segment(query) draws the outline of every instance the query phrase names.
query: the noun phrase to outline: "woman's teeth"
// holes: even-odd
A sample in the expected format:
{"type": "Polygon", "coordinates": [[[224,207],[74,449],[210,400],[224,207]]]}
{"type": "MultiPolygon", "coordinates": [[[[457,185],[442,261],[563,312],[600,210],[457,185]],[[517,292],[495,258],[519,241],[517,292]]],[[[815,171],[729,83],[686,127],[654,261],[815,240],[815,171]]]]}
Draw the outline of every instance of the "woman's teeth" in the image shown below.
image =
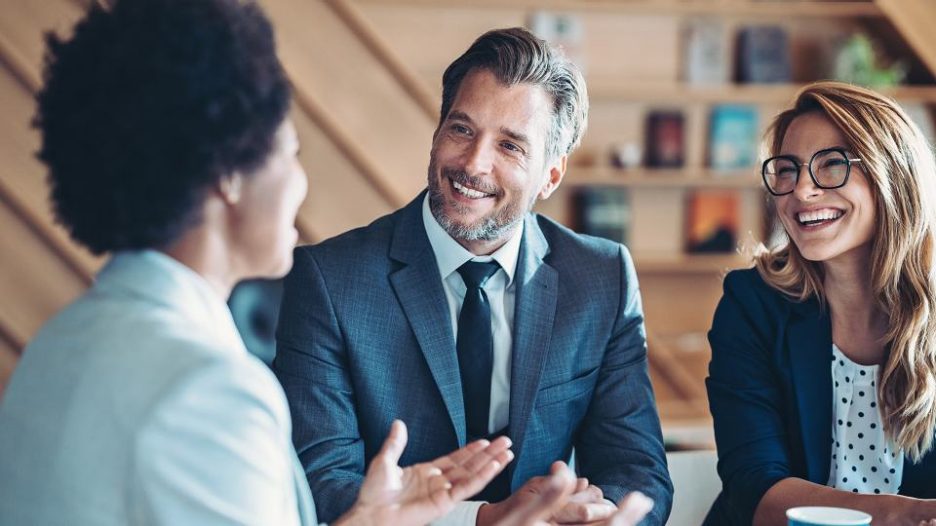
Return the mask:
{"type": "Polygon", "coordinates": [[[820,210],[816,210],[798,213],[797,218],[800,224],[807,226],[833,221],[841,217],[844,213],[840,210],[832,209],[822,209],[820,210]]]}

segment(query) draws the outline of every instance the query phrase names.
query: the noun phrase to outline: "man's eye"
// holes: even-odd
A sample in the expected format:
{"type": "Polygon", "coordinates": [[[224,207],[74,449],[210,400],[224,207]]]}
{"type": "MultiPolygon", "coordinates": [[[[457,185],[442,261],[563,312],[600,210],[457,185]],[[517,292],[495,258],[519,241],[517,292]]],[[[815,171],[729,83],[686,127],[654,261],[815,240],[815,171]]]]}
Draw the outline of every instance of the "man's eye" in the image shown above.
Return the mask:
{"type": "Polygon", "coordinates": [[[521,148],[515,144],[510,142],[502,142],[502,147],[503,147],[508,150],[516,152],[522,152],[521,148]]]}
{"type": "Polygon", "coordinates": [[[455,133],[467,135],[467,134],[471,134],[469,128],[463,125],[458,124],[454,124],[451,128],[455,133]]]}

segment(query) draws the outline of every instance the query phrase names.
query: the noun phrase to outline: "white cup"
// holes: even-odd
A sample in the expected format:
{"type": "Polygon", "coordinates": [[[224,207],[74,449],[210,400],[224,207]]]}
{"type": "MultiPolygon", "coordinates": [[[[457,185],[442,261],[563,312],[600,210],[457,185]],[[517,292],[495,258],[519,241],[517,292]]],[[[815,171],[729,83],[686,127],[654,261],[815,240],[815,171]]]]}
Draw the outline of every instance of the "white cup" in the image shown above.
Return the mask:
{"type": "Polygon", "coordinates": [[[794,507],[786,511],[789,526],[866,526],[871,524],[872,516],[866,513],[845,508],[827,507],[794,507]]]}

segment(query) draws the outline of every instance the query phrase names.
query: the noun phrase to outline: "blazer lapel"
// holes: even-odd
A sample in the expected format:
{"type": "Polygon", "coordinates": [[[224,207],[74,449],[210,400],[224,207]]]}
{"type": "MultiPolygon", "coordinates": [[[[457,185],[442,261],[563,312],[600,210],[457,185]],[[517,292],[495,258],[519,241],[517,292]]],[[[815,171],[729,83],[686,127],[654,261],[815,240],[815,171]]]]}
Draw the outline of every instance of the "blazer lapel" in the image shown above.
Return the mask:
{"type": "Polygon", "coordinates": [[[526,217],[516,276],[516,296],[514,313],[509,421],[510,431],[518,461],[510,464],[512,480],[524,446],[524,437],[546,361],[555,317],[558,293],[558,271],[543,261],[550,248],[532,213],[526,217]]]}
{"type": "Polygon", "coordinates": [[[832,340],[828,313],[821,311],[814,300],[800,304],[794,304],[788,329],[788,338],[793,384],[801,425],[800,431],[807,467],[808,478],[811,482],[826,484],[829,475],[832,445],[832,418],[833,396],[831,374],[832,340]]]}
{"type": "Polygon", "coordinates": [[[400,218],[395,227],[390,249],[390,257],[404,265],[390,275],[390,281],[425,358],[446,407],[460,447],[466,444],[464,408],[454,337],[448,305],[436,260],[422,222],[422,204],[425,191],[401,211],[400,218]]]}

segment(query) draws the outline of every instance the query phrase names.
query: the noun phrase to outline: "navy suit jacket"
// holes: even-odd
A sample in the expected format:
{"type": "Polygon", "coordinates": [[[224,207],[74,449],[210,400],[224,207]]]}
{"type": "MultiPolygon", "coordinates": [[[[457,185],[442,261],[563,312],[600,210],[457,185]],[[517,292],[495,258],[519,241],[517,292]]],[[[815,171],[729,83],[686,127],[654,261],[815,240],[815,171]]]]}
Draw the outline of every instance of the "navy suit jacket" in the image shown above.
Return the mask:
{"type": "MultiPolygon", "coordinates": [[[[817,299],[797,303],[767,285],[754,268],[729,273],[724,281],[724,294],[717,308],[709,338],[713,350],[707,385],[719,456],[718,469],[724,488],[709,514],[706,525],[750,525],[759,500],[769,488],[784,478],[794,477],[825,485],[828,481],[832,451],[833,390],[831,373],[832,347],[831,324],[828,309],[821,308],[817,299]]],[[[917,464],[906,458],[900,494],[922,498],[936,498],[936,454],[932,451],[917,464]]]]}
{"type": "MultiPolygon", "coordinates": [[[[407,206],[365,227],[296,251],[294,268],[287,278],[277,334],[277,354],[273,367],[284,387],[294,419],[294,439],[323,521],[332,521],[353,504],[368,463],[378,451],[393,419],[398,418],[408,423],[410,442],[400,462],[404,465],[430,460],[466,444],[464,409],[454,337],[439,270],[422,221],[422,194],[407,206]]],[[[545,475],[553,461],[569,458],[574,446],[578,470],[615,502],[629,490],[640,490],[657,502],[648,524],[663,524],[670,510],[672,495],[652,389],[648,378],[644,324],[637,281],[630,256],[622,245],[577,234],[539,215],[527,215],[517,266],[508,428],[516,458],[507,468],[512,490],[534,476],[545,475]]]]}

